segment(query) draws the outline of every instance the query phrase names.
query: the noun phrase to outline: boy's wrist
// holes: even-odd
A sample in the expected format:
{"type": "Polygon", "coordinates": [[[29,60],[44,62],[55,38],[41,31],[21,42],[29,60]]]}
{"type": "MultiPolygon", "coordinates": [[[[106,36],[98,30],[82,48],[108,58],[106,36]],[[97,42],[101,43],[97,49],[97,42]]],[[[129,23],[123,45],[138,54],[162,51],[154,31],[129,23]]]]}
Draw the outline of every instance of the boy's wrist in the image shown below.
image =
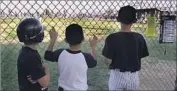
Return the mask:
{"type": "Polygon", "coordinates": [[[94,43],[94,45],[90,45],[92,49],[93,47],[95,50],[96,46],[94,43]]]}
{"type": "Polygon", "coordinates": [[[52,40],[50,40],[49,43],[47,50],[49,51],[53,51],[53,47],[54,47],[56,41],[52,40]]]}
{"type": "Polygon", "coordinates": [[[55,43],[57,41],[55,40],[50,40],[50,43],[55,43]]]}
{"type": "Polygon", "coordinates": [[[91,53],[94,54],[95,53],[95,49],[97,48],[94,47],[92,48],[91,49],[91,53]]]}
{"type": "Polygon", "coordinates": [[[96,46],[91,46],[91,49],[94,50],[96,49],[96,46]]]}

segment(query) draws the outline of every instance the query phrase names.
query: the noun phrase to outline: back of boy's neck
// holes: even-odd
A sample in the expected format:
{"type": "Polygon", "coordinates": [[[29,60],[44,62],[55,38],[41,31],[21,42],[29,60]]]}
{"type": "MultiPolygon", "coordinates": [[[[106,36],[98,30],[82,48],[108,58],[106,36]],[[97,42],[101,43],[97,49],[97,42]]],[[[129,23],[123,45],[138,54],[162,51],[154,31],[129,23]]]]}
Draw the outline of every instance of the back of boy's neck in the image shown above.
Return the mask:
{"type": "Polygon", "coordinates": [[[121,31],[124,32],[132,32],[131,29],[132,28],[121,28],[121,31]]]}
{"type": "Polygon", "coordinates": [[[131,32],[131,25],[122,25],[121,27],[121,31],[124,32],[131,32]]]}
{"type": "Polygon", "coordinates": [[[28,47],[34,50],[37,50],[37,46],[35,45],[25,45],[23,46],[28,47]]]}
{"type": "Polygon", "coordinates": [[[81,46],[80,45],[76,45],[72,46],[70,44],[70,50],[73,51],[80,51],[81,50],[81,46]]]}

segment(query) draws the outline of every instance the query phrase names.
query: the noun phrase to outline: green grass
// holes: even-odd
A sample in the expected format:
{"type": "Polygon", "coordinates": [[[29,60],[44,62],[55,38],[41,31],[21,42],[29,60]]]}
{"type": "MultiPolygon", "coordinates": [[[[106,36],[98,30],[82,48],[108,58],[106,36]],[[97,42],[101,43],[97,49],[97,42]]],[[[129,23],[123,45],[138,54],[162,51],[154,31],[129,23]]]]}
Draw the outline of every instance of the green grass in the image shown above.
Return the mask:
{"type": "MultiPolygon", "coordinates": [[[[18,44],[1,44],[1,48],[2,64],[1,63],[2,71],[2,88],[8,90],[12,90],[18,89],[17,78],[17,71],[16,67],[18,52],[19,54],[19,50],[21,47],[21,45],[17,43],[18,44]]],[[[106,65],[104,65],[103,61],[103,57],[101,56],[101,52],[103,45],[102,41],[100,44],[99,43],[96,50],[97,54],[98,64],[96,68],[89,69],[88,72],[88,79],[89,89],[96,90],[104,90],[109,88],[107,88],[108,74],[108,70],[106,65]]],[[[155,59],[162,60],[175,61],[176,59],[175,54],[176,56],[175,49],[175,45],[166,45],[167,46],[167,52],[164,56],[164,47],[165,45],[160,45],[155,41],[151,44],[148,44],[148,47],[150,51],[150,57],[154,57],[155,59]]],[[[55,90],[57,87],[57,65],[58,64],[45,61],[44,62],[47,66],[49,69],[51,73],[51,81],[50,88],[51,90],[55,90]]],[[[43,56],[46,49],[48,45],[48,43],[43,43],[39,46],[38,50],[43,60],[43,56]]],[[[88,42],[84,42],[82,48],[83,51],[85,52],[89,52],[90,50],[90,48],[88,42]]],[[[64,42],[59,42],[61,43],[57,43],[55,49],[62,48],[67,48],[66,43],[64,42]]],[[[149,43],[149,40],[154,40],[152,39],[148,39],[147,42],[149,43]]]]}

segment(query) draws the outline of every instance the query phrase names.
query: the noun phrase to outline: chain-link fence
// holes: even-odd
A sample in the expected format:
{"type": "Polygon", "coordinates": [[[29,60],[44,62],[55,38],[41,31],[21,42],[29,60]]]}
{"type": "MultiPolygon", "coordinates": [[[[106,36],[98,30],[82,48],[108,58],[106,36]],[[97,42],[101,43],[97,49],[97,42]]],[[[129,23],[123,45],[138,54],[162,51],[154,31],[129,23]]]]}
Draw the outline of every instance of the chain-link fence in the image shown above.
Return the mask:
{"type": "MultiPolygon", "coordinates": [[[[150,56],[142,60],[142,69],[140,72],[140,90],[173,90],[175,86],[176,68],[175,62],[176,58],[176,43],[166,44],[159,44],[159,22],[161,13],[167,13],[173,15],[177,14],[177,1],[175,0],[166,1],[156,0],[126,0],[110,1],[106,0],[92,1],[8,1],[0,1],[0,22],[1,44],[1,60],[2,80],[2,90],[18,90],[17,77],[17,72],[16,68],[17,58],[21,45],[18,41],[16,33],[16,28],[19,22],[23,19],[27,17],[34,17],[39,19],[47,27],[47,31],[45,31],[45,38],[43,42],[39,46],[39,51],[43,59],[44,52],[47,47],[49,39],[48,30],[53,26],[55,27],[59,35],[59,37],[56,45],[56,49],[66,47],[67,44],[64,41],[64,35],[65,29],[69,24],[74,23],[78,23],[83,27],[85,35],[85,41],[83,44],[82,49],[85,51],[89,51],[89,45],[87,41],[94,33],[100,39],[99,43],[97,46],[98,66],[93,69],[89,69],[88,76],[88,82],[90,90],[108,90],[108,66],[104,65],[103,58],[101,55],[102,50],[106,36],[112,33],[116,32],[120,30],[120,24],[116,20],[117,13],[120,7],[127,5],[133,6],[138,10],[137,14],[138,22],[132,26],[132,31],[142,33],[146,39],[148,46],[150,56]],[[156,28],[155,34],[150,37],[146,36],[147,26],[147,22],[148,16],[153,16],[156,20],[155,24],[156,28]]],[[[49,89],[53,90],[57,89],[57,73],[56,64],[44,61],[49,68],[51,73],[51,84],[49,89]]]]}

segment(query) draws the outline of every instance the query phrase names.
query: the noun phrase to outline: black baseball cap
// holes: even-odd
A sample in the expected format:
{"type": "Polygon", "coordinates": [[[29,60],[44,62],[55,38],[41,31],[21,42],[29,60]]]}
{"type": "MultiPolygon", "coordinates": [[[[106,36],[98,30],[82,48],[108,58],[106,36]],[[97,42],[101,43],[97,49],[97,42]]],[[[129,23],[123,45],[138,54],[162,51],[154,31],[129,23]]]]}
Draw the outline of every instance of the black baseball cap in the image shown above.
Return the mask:
{"type": "Polygon", "coordinates": [[[123,7],[121,7],[118,13],[117,21],[122,23],[127,24],[135,23],[137,21],[136,16],[136,9],[133,7],[129,5],[123,7]]]}

